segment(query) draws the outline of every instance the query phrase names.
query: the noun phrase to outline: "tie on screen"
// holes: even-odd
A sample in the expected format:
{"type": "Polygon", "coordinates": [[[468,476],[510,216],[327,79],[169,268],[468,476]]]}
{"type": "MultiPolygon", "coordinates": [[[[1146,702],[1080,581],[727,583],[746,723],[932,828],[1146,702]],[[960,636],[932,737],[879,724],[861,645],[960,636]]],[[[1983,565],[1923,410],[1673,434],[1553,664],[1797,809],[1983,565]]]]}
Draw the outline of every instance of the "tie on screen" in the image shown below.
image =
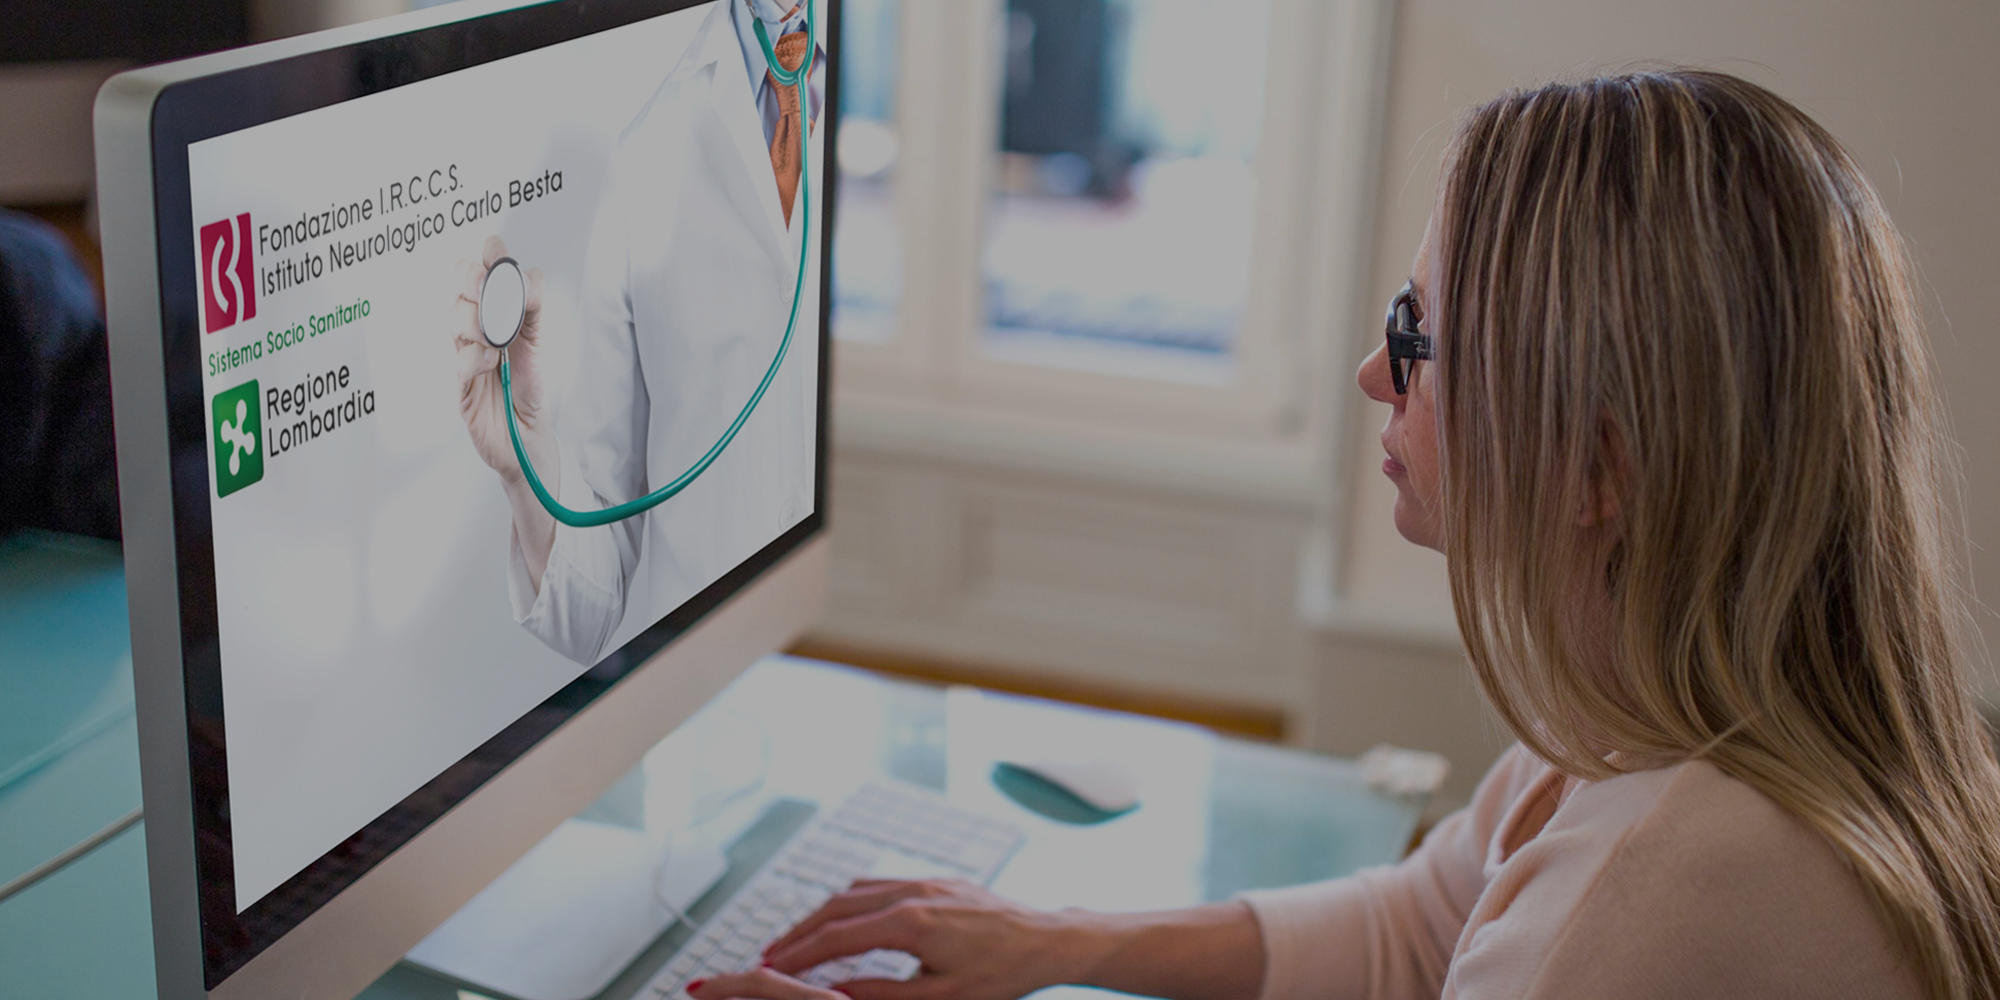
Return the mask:
{"type": "MultiPolygon", "coordinates": [[[[775,77],[767,69],[767,81],[777,96],[780,111],[771,142],[770,153],[785,221],[789,226],[790,214],[800,175],[803,148],[799,133],[803,115],[797,88],[779,84],[775,77]]],[[[773,48],[781,67],[789,72],[797,69],[805,58],[808,41],[806,32],[786,34],[774,43],[773,48]]]]}

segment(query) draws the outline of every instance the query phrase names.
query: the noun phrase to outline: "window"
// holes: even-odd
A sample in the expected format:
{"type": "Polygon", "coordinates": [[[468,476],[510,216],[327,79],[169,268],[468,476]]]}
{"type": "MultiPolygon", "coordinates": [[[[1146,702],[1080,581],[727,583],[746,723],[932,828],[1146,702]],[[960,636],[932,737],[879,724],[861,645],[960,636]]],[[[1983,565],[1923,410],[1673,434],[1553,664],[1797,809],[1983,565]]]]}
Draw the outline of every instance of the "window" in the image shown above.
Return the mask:
{"type": "Polygon", "coordinates": [[[1371,188],[1389,0],[956,0],[950,3],[844,0],[843,118],[836,242],[836,400],[848,438],[959,455],[989,446],[1020,456],[1024,432],[1044,435],[1034,454],[1069,453],[1079,469],[1146,456],[1155,470],[1187,469],[1255,442],[1280,478],[1302,479],[1335,408],[1350,346],[1378,324],[1374,291],[1363,288],[1373,215],[1361,201],[1371,188]]]}
{"type": "Polygon", "coordinates": [[[1231,357],[1249,286],[1256,180],[1252,162],[1263,110],[1264,75],[1244,70],[1265,65],[1267,2],[1212,3],[1165,0],[1009,0],[1006,6],[996,170],[983,229],[984,353],[1009,360],[1127,372],[1137,366],[1161,375],[1177,370],[1217,378],[1231,357]],[[1158,358],[1210,364],[1161,365],[1158,358]]]}
{"type": "Polygon", "coordinates": [[[839,177],[839,223],[835,231],[833,329],[838,337],[860,341],[885,341],[893,336],[902,283],[901,241],[892,196],[892,180],[900,154],[895,115],[897,77],[895,51],[898,38],[898,0],[844,0],[842,25],[841,124],[836,160],[839,177]]]}

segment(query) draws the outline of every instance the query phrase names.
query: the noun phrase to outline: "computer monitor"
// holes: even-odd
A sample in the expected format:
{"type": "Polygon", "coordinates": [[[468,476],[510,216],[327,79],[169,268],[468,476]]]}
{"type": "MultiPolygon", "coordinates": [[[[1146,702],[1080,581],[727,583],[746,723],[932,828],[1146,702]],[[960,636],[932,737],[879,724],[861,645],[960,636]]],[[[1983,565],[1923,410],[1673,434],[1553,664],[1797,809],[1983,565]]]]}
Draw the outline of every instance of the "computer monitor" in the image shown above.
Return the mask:
{"type": "Polygon", "coordinates": [[[760,43],[744,0],[572,0],[524,6],[471,2],[131,72],[107,82],[96,106],[97,149],[152,908],[162,998],[345,997],[366,985],[762,654],[784,644],[816,617],[824,588],[828,278],[833,199],[822,156],[837,140],[839,0],[813,0],[808,111],[793,115],[768,60],[805,47],[772,25],[760,43]],[[804,175],[787,129],[809,112],[804,175]]]}

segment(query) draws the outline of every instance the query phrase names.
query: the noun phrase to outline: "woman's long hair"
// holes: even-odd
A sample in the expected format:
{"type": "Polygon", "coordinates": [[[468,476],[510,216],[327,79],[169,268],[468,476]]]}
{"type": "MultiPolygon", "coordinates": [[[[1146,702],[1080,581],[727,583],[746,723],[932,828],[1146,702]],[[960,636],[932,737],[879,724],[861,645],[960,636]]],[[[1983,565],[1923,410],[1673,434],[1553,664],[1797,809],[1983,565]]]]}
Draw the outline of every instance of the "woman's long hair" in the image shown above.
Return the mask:
{"type": "Polygon", "coordinates": [[[1666,70],[1512,92],[1472,112],[1456,134],[1441,193],[1431,322],[1437,333],[1444,531],[1455,609],[1480,684],[1508,726],[1540,758],[1588,780],[1665,762],[1700,758],[1753,787],[1827,838],[1855,871],[1931,995],[1959,998],[2000,996],[2000,774],[1969,688],[1947,489],[1956,483],[1906,253],[1875,191],[1843,148],[1807,115],[1767,90],[1723,73],[1666,70]],[[1591,623],[1613,661],[1576,649],[1578,581],[1609,591],[1610,608],[1591,623]]]}

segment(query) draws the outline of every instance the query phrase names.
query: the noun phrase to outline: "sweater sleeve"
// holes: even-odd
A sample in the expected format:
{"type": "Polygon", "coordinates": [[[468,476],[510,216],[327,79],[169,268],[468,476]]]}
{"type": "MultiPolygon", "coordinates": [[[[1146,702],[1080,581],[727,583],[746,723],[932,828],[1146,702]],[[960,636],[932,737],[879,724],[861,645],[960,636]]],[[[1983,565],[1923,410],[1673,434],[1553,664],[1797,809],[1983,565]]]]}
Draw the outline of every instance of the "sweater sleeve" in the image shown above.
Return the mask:
{"type": "Polygon", "coordinates": [[[1482,780],[1470,804],[1439,822],[1417,850],[1400,863],[1365,870],[1344,878],[1313,884],[1243,894],[1258,921],[1266,953],[1262,1000],[1286,1000],[1309,997],[1348,1000],[1412,1000],[1439,996],[1456,941],[1484,885],[1488,846],[1516,799],[1549,770],[1518,744],[1503,754],[1482,780]]]}

